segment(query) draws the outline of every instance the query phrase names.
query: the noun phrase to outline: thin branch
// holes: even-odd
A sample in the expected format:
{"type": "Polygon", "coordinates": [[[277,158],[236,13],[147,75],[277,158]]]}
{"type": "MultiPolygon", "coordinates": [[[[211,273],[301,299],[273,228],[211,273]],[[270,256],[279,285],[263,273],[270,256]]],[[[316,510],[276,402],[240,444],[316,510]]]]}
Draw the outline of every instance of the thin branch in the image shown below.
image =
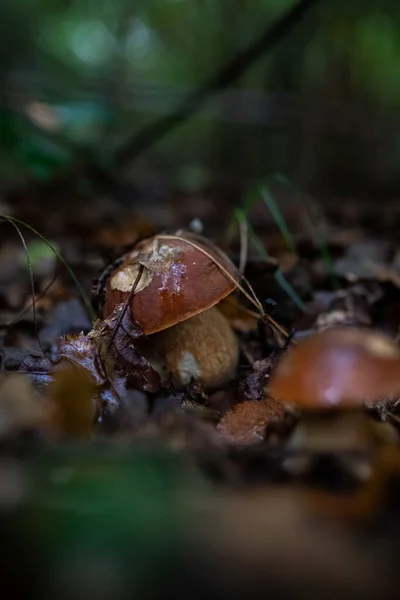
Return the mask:
{"type": "Polygon", "coordinates": [[[230,85],[237,79],[255,62],[264,54],[269,51],[287,35],[291,32],[294,27],[298,24],[312,6],[316,4],[318,0],[301,0],[290,9],[273,25],[269,25],[259,38],[246,49],[238,54],[196,89],[185,97],[172,114],[164,116],[146,126],[129,140],[116,153],[116,165],[120,167],[126,167],[153,144],[163,138],[177,126],[199,111],[205,102],[210,99],[220,90],[230,85]]]}

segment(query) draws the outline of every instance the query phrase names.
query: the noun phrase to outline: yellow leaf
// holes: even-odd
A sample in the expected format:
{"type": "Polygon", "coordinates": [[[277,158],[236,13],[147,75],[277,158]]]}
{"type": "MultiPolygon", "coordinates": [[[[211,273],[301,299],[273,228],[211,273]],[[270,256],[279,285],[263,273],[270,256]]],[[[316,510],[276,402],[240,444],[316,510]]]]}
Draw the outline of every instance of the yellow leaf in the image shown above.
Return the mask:
{"type": "Polygon", "coordinates": [[[62,436],[87,439],[91,436],[96,413],[95,392],[96,388],[94,380],[89,371],[81,366],[62,360],[53,374],[53,379],[48,389],[48,399],[51,427],[55,433],[62,436]]]}

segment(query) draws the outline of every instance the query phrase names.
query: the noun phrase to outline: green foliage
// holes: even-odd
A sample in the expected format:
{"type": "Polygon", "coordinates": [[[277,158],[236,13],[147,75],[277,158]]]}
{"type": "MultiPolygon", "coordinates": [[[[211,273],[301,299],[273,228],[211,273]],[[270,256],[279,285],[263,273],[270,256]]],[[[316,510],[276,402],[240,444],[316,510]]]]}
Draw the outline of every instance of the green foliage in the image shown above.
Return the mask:
{"type": "MultiPolygon", "coordinates": [[[[218,3],[213,0],[139,0],[133,4],[127,0],[102,0],[98,2],[51,0],[4,0],[0,9],[2,28],[0,47],[3,89],[22,92],[21,100],[0,111],[1,150],[0,173],[2,178],[48,178],[74,161],[83,148],[100,154],[118,146],[144,123],[170,111],[176,104],[177,94],[183,94],[188,86],[196,86],[224,62],[259,36],[263,29],[295,4],[294,0],[254,0],[248,4],[238,0],[218,3]],[[41,102],[55,114],[57,122],[51,129],[33,119],[29,110],[31,101],[41,102]]],[[[398,67],[400,56],[400,5],[396,0],[372,1],[351,0],[345,4],[332,0],[318,4],[290,35],[262,58],[236,83],[237,90],[262,90],[266,93],[292,93],[305,107],[309,102],[323,106],[331,100],[333,89],[336,103],[344,107],[353,103],[375,120],[374,127],[384,126],[400,108],[400,76],[398,67]],[[382,106],[392,113],[382,113],[382,106]]],[[[211,102],[212,112],[202,112],[160,144],[158,152],[176,179],[180,178],[179,167],[221,171],[239,168],[249,176],[260,176],[264,170],[292,170],[288,164],[292,140],[296,133],[291,124],[275,130],[269,123],[257,125],[226,120],[224,99],[211,102]],[[256,133],[259,141],[254,144],[248,142],[256,133]],[[233,150],[234,140],[238,140],[236,155],[233,150]],[[239,149],[244,143],[247,147],[245,154],[239,149]]],[[[390,150],[397,144],[393,134],[386,140],[388,168],[392,173],[400,163],[390,150]]],[[[353,122],[351,134],[363,144],[362,133],[353,122]]],[[[328,139],[320,160],[331,161],[328,139]]]]}
{"type": "Polygon", "coordinates": [[[384,105],[393,105],[398,109],[400,102],[400,74],[398,66],[400,62],[400,38],[398,25],[400,17],[400,10],[397,9],[397,19],[385,14],[369,15],[361,19],[356,25],[354,35],[354,51],[352,63],[352,72],[355,80],[369,95],[375,101],[384,105]]]}
{"type": "Polygon", "coordinates": [[[139,580],[148,573],[154,573],[154,565],[160,560],[172,559],[179,551],[189,527],[188,506],[183,500],[189,488],[194,495],[205,486],[199,476],[188,473],[179,457],[162,448],[150,452],[139,448],[132,450],[95,444],[91,447],[83,445],[60,446],[30,462],[29,500],[18,515],[18,524],[25,544],[36,549],[39,570],[42,565],[57,577],[64,571],[83,574],[95,564],[104,564],[113,569],[117,568],[120,577],[129,576],[139,580]]]}
{"type": "Polygon", "coordinates": [[[262,200],[269,210],[275,221],[280,230],[289,250],[296,256],[298,256],[298,251],[295,240],[278,205],[269,189],[267,185],[262,185],[259,189],[259,194],[262,200]]]}

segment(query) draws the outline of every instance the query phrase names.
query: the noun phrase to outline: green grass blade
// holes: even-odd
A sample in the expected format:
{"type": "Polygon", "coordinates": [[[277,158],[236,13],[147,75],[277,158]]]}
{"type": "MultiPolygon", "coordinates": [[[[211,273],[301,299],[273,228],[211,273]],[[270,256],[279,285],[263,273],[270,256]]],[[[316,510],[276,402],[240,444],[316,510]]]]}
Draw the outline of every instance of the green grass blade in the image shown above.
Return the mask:
{"type": "Polygon", "coordinates": [[[284,175],[279,173],[273,175],[273,180],[274,180],[292,190],[296,195],[301,205],[311,233],[314,245],[319,249],[325,266],[326,273],[331,279],[332,283],[335,288],[339,286],[334,271],[334,263],[325,238],[320,228],[312,216],[309,205],[306,199],[307,196],[300,190],[284,175]]]}
{"type": "Polygon", "coordinates": [[[93,322],[97,319],[97,317],[90,300],[74,272],[60,253],[43,235],[30,225],[23,221],[13,216],[3,215],[4,219],[18,224],[23,226],[32,232],[48,245],[49,248],[53,251],[55,255],[62,263],[67,270],[77,289],[81,297],[89,316],[93,322]]]}
{"type": "Polygon", "coordinates": [[[304,203],[304,214],[310,229],[312,233],[314,243],[318,248],[321,254],[323,261],[325,265],[325,269],[327,274],[330,278],[333,284],[334,288],[340,287],[339,286],[335,273],[334,268],[334,262],[328,247],[325,237],[322,232],[313,218],[309,209],[306,203],[304,203]]]}
{"type": "Polygon", "coordinates": [[[263,185],[258,190],[261,197],[264,203],[269,210],[283,237],[286,243],[289,250],[297,257],[299,256],[297,245],[284,217],[279,208],[273,196],[269,190],[267,186],[263,185]]]}
{"type": "MultiPolygon", "coordinates": [[[[234,211],[235,217],[238,221],[246,220],[248,233],[250,239],[254,247],[266,262],[275,263],[277,262],[268,252],[261,240],[252,227],[247,218],[245,211],[239,208],[234,211]]],[[[279,267],[274,274],[274,278],[290,298],[295,305],[303,312],[306,313],[306,306],[300,297],[288,281],[279,267]]]]}

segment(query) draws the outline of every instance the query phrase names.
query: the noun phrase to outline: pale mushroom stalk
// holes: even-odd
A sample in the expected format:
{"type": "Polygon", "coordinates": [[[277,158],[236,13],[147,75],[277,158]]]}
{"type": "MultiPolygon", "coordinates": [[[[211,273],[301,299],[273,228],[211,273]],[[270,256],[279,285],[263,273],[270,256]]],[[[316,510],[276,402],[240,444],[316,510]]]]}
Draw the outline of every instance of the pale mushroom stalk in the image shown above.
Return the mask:
{"type": "Polygon", "coordinates": [[[335,328],[309,336],[287,352],[278,365],[270,380],[269,393],[274,397],[299,409],[302,414],[292,440],[293,445],[306,447],[311,450],[329,451],[338,450],[366,450],[385,440],[386,428],[368,418],[367,407],[373,407],[375,403],[400,392],[400,350],[392,340],[381,333],[355,328],[335,328]]]}
{"type": "Polygon", "coordinates": [[[238,360],[239,350],[237,339],[228,322],[215,306],[197,315],[149,337],[142,346],[143,354],[160,374],[162,381],[167,380],[170,373],[178,386],[187,385],[192,380],[198,381],[206,389],[215,389],[223,385],[232,378],[235,372],[238,360]]]}

